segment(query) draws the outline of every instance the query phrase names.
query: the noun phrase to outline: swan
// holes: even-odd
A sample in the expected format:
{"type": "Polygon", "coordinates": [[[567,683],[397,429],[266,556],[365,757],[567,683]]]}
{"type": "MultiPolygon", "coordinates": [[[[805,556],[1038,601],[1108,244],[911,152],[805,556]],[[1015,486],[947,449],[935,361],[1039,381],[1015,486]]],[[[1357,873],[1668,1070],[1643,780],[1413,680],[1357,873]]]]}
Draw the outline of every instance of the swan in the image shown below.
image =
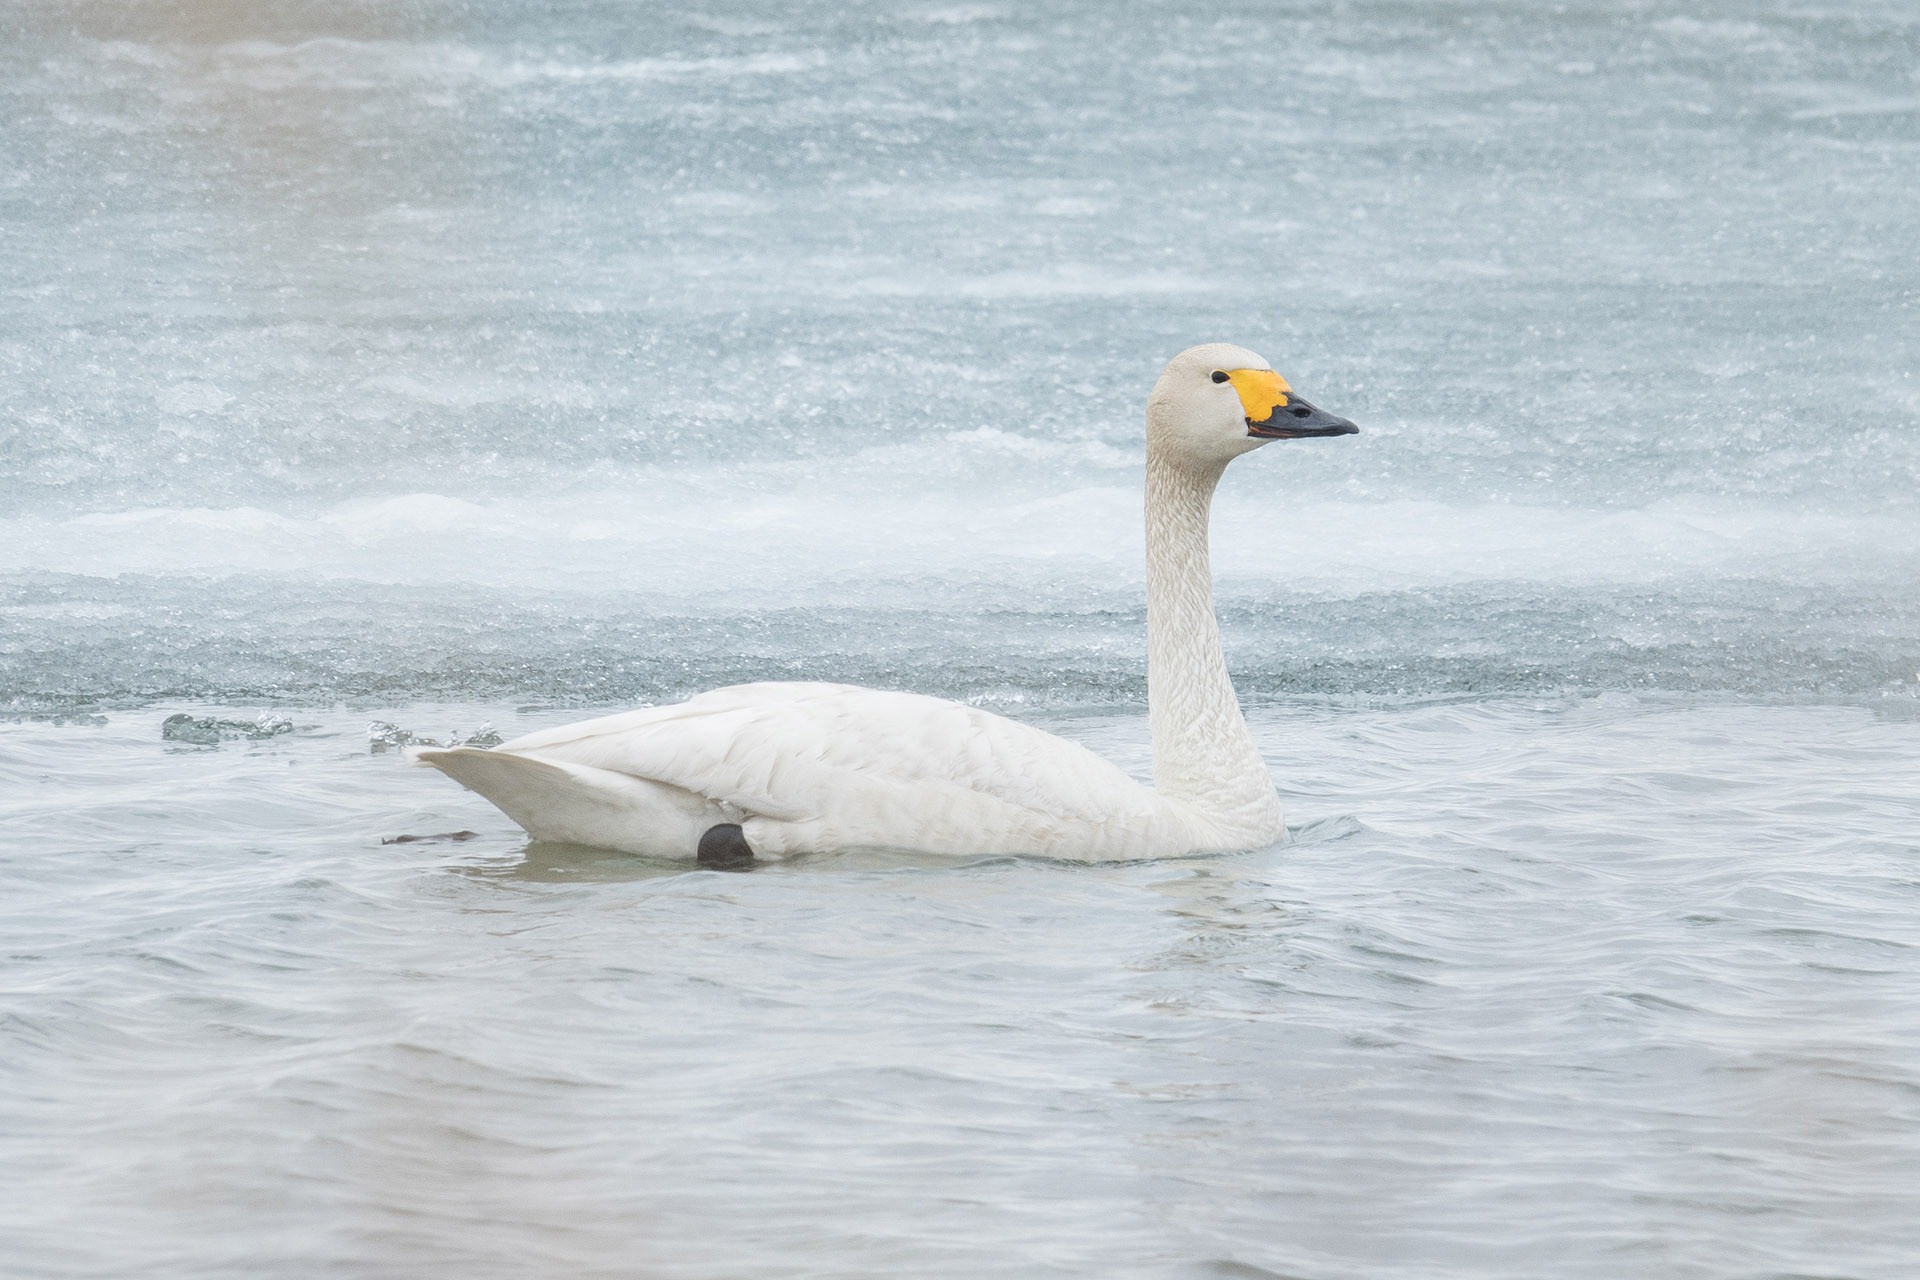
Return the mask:
{"type": "Polygon", "coordinates": [[[1208,344],[1185,350],[1165,365],[1146,407],[1146,564],[1149,711],[1154,783],[1151,789],[1080,745],[978,708],[923,695],[813,682],[756,683],[713,690],[678,704],[627,712],[535,732],[495,747],[413,748],[408,754],[485,797],[535,838],[722,866],[841,848],[881,846],[933,854],[1012,853],[1093,862],[1261,847],[1285,838],[1282,810],[1270,776],[1243,718],[1226,666],[1212,595],[1207,526],[1212,494],[1228,462],[1273,440],[1352,434],[1359,428],[1300,399],[1264,359],[1238,345],[1208,344]]]}

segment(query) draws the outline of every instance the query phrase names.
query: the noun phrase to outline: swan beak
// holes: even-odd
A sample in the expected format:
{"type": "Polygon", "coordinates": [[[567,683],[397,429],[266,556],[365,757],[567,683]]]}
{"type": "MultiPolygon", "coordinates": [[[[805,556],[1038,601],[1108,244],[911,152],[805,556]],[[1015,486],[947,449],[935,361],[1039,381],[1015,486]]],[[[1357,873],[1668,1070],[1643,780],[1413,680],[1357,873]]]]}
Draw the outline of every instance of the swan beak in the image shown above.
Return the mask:
{"type": "Polygon", "coordinates": [[[1322,411],[1299,397],[1278,373],[1265,369],[1237,369],[1226,373],[1242,403],[1249,435],[1260,439],[1286,439],[1354,434],[1360,429],[1350,421],[1322,411]]]}
{"type": "Polygon", "coordinates": [[[1289,439],[1357,434],[1360,430],[1355,423],[1320,409],[1294,394],[1289,394],[1285,404],[1273,408],[1266,419],[1258,422],[1248,418],[1248,432],[1250,436],[1268,439],[1289,439]]]}

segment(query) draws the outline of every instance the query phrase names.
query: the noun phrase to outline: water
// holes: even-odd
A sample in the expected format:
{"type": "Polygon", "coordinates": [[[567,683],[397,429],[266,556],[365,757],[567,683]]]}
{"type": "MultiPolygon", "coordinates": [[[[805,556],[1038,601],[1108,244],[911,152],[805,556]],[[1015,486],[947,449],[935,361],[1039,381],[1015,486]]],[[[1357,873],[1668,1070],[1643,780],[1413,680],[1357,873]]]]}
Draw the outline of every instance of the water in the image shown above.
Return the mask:
{"type": "MultiPolygon", "coordinates": [[[[1671,704],[1614,694],[1592,699],[1255,714],[1299,824],[1294,845],[1231,857],[1094,867],[992,857],[956,864],[856,853],[728,875],[569,848],[527,847],[476,801],[368,749],[363,721],[344,712],[301,712],[294,732],[215,746],[161,746],[144,713],[85,728],[20,727],[8,735],[9,1087],[1,1097],[14,1267],[43,1275],[142,1274],[787,1275],[1902,1275],[1920,1246],[1920,1024],[1913,1018],[1920,893],[1912,856],[1917,720],[1852,708],[1671,704]],[[472,829],[475,838],[381,845],[382,836],[472,829]]],[[[1137,768],[1145,763],[1143,723],[1124,714],[1042,719],[1137,768]]],[[[415,708],[443,734],[495,708],[415,708]]]]}
{"type": "Polygon", "coordinates": [[[1920,265],[1920,22],[1905,4],[1291,3],[1207,16],[1177,6],[436,4],[138,6],[24,0],[0,14],[0,986],[0,1246],[18,1274],[1614,1276],[1905,1276],[1920,1222],[1920,605],[1920,265]],[[1229,655],[1297,832],[1292,846],[1217,859],[1100,868],[852,854],[731,876],[527,845],[486,805],[370,746],[369,720],[428,737],[518,731],[746,678],[836,678],[962,697],[1042,724],[1146,769],[1139,520],[1139,402],[1167,354],[1213,338],[1246,343],[1365,435],[1269,448],[1235,468],[1216,512],[1216,557],[1229,655]]]}

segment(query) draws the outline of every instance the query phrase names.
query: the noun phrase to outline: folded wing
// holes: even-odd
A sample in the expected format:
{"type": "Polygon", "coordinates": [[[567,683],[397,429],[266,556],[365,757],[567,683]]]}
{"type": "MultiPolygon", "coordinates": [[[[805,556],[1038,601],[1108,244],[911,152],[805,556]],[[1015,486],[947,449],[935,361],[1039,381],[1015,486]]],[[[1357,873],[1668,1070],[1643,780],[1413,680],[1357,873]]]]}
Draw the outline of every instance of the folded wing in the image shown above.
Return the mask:
{"type": "Polygon", "coordinates": [[[918,695],[814,683],[768,683],[713,690],[680,704],[599,718],[521,737],[496,749],[665,783],[737,812],[756,851],[772,855],[860,844],[890,845],[939,852],[1017,851],[1080,857],[1146,856],[1171,835],[1180,821],[1158,797],[1106,760],[1049,733],[960,703],[918,695]]]}

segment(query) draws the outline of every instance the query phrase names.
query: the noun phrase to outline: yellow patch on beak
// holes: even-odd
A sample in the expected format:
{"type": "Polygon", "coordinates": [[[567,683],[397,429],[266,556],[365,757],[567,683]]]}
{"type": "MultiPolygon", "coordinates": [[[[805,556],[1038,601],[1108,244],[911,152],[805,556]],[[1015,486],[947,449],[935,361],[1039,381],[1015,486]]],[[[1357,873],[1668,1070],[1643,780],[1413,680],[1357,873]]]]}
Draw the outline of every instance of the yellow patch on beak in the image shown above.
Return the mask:
{"type": "Polygon", "coordinates": [[[1287,405],[1290,387],[1281,376],[1270,370],[1244,368],[1226,371],[1242,403],[1247,421],[1254,424],[1267,422],[1277,409],[1287,405]]]}

